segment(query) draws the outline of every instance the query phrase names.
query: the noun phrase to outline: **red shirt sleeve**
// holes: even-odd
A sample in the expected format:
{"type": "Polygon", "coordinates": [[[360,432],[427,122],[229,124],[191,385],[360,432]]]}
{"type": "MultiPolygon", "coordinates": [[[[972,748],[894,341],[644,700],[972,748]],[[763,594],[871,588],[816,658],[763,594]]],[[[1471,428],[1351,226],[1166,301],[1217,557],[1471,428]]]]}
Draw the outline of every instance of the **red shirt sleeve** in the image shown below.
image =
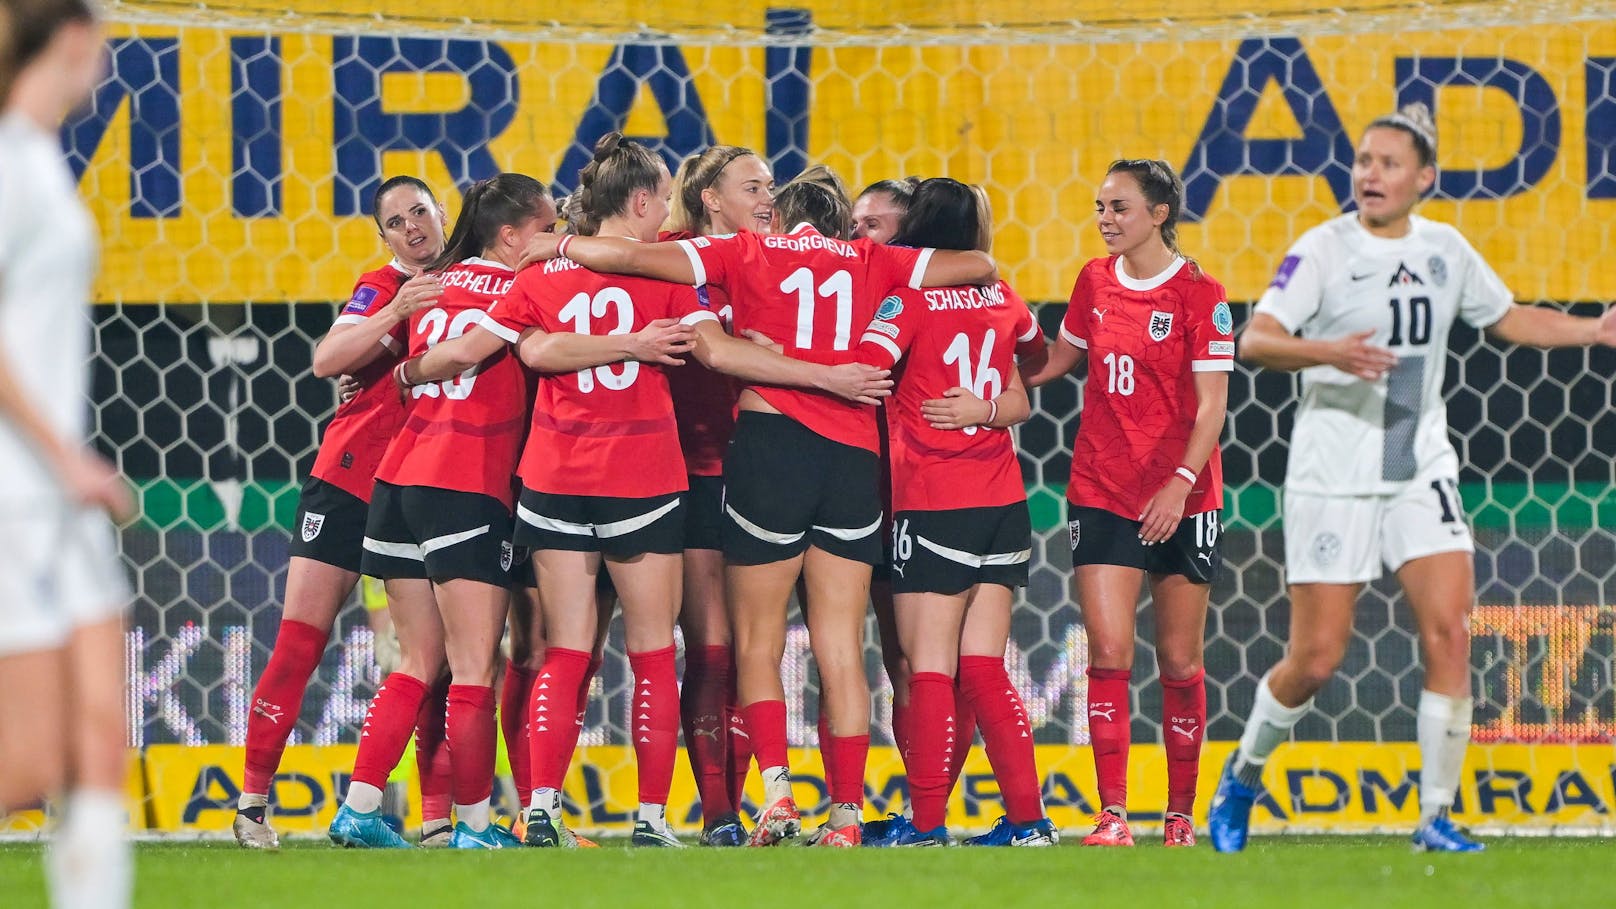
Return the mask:
{"type": "Polygon", "coordinates": [[[905,288],[918,289],[934,250],[876,244],[867,240],[853,241],[865,245],[869,252],[868,287],[870,293],[886,294],[895,289],[905,288]]]}
{"type": "Polygon", "coordinates": [[[710,320],[722,324],[716,313],[704,301],[693,286],[669,284],[665,304],[666,318],[675,318],[686,324],[694,324],[701,321],[710,320]]]}
{"type": "Polygon", "coordinates": [[[755,237],[748,232],[724,237],[694,237],[676,241],[690,259],[695,278],[692,285],[700,287],[710,284],[726,287],[732,275],[738,272],[738,265],[743,258],[749,242],[755,242],[755,237]]]}
{"type": "Polygon", "coordinates": [[[1220,283],[1204,275],[1194,286],[1196,290],[1187,302],[1188,325],[1187,330],[1192,372],[1233,371],[1235,345],[1232,334],[1233,326],[1232,317],[1225,290],[1220,283]]]}
{"type": "Polygon", "coordinates": [[[1092,261],[1080,273],[1075,283],[1060,329],[1061,338],[1085,352],[1089,346],[1089,329],[1087,324],[1091,306],[1091,300],[1087,278],[1089,270],[1092,266],[1092,261]]]}
{"type": "Polygon", "coordinates": [[[533,267],[520,272],[505,296],[493,302],[483,316],[480,325],[509,343],[517,343],[524,329],[535,326],[542,326],[541,316],[531,288],[543,278],[542,267],[533,267]]]}
{"type": "Polygon", "coordinates": [[[366,279],[369,275],[361,278],[354,288],[349,300],[344,304],[333,325],[356,324],[369,317],[392,301],[398,290],[398,285],[390,287],[366,279]]]}
{"type": "Polygon", "coordinates": [[[879,305],[875,315],[861,336],[859,347],[859,361],[884,369],[893,367],[909,349],[921,324],[921,314],[925,304],[919,291],[903,289],[886,296],[879,305]]]}
{"type": "Polygon", "coordinates": [[[1015,356],[1020,360],[1042,353],[1045,348],[1046,340],[1043,335],[1035,314],[1027,303],[1008,284],[1001,281],[999,286],[1009,302],[1017,308],[1015,329],[1016,337],[1015,356]]]}

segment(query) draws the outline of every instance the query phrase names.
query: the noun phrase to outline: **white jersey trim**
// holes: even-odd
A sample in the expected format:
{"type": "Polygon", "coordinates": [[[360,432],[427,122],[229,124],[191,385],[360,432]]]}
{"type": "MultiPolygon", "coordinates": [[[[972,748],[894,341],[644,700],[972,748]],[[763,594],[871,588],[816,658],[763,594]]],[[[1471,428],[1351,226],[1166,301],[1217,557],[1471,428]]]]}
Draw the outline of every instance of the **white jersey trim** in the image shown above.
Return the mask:
{"type": "Polygon", "coordinates": [[[501,323],[487,311],[484,311],[478,324],[487,330],[508,343],[516,344],[520,339],[520,332],[501,323]]]}
{"type": "Polygon", "coordinates": [[[474,265],[498,269],[514,273],[515,269],[501,262],[480,257],[472,257],[461,261],[460,265],[474,265]]]}
{"type": "Polygon", "coordinates": [[[419,545],[423,556],[430,555],[439,550],[485,535],[491,531],[491,525],[486,524],[479,527],[456,533],[439,536],[424,541],[419,545]]]}
{"type": "Polygon", "coordinates": [[[739,527],[750,535],[762,541],[779,545],[786,545],[793,544],[799,541],[806,535],[802,532],[788,534],[770,531],[758,526],[741,515],[730,505],[725,503],[725,512],[736,522],[739,527]]]}
{"type": "Polygon", "coordinates": [[[680,240],[675,242],[684,251],[692,266],[694,278],[692,285],[699,288],[707,285],[707,275],[704,264],[694,245],[688,240],[680,240]]]}
{"type": "Polygon", "coordinates": [[[920,535],[915,535],[916,542],[922,547],[939,556],[970,568],[980,568],[990,566],[1000,566],[1021,564],[1030,560],[1030,548],[1018,552],[978,555],[949,547],[934,542],[920,535]]]}
{"type": "Polygon", "coordinates": [[[693,326],[702,322],[709,321],[717,323],[720,321],[716,314],[706,310],[702,310],[687,314],[680,321],[681,324],[693,326]]]}
{"type": "Polygon", "coordinates": [[[1223,359],[1216,360],[1200,360],[1192,361],[1191,367],[1193,372],[1232,372],[1234,368],[1233,360],[1223,359]]]}
{"type": "Polygon", "coordinates": [[[923,288],[923,281],[935,250],[934,248],[922,248],[916,262],[910,278],[909,285],[911,289],[919,290],[923,288]]]}
{"type": "Polygon", "coordinates": [[[420,562],[424,561],[424,555],[421,547],[415,544],[380,541],[367,536],[362,539],[362,549],[382,556],[420,562]]]}
{"type": "Polygon", "coordinates": [[[1071,333],[1063,323],[1060,330],[1061,337],[1076,348],[1084,350],[1088,349],[1088,342],[1084,339],[1078,337],[1071,333]]]}
{"type": "Polygon", "coordinates": [[[1156,275],[1143,279],[1137,279],[1128,275],[1125,270],[1122,256],[1117,256],[1114,267],[1115,275],[1119,283],[1127,289],[1142,292],[1156,290],[1177,274],[1180,269],[1186,264],[1186,260],[1180,256],[1176,256],[1166,269],[1156,275]]]}
{"type": "Polygon", "coordinates": [[[902,358],[902,351],[898,346],[885,336],[875,332],[865,332],[860,339],[861,343],[866,341],[874,343],[886,350],[896,361],[902,358]]]}
{"type": "Polygon", "coordinates": [[[345,314],[337,317],[332,326],[362,324],[370,317],[356,314],[345,314]]]}
{"type": "Polygon", "coordinates": [[[405,352],[404,346],[394,337],[390,334],[382,336],[379,340],[380,344],[391,353],[398,354],[405,352]]]}
{"type": "Polygon", "coordinates": [[[1041,335],[1041,329],[1035,318],[1028,331],[1021,336],[1017,338],[1018,342],[1028,342],[1041,335]]]}
{"type": "Polygon", "coordinates": [[[843,541],[850,542],[862,539],[879,530],[883,519],[879,516],[875,522],[865,527],[850,529],[829,527],[818,525],[813,525],[813,529],[843,541]]]}

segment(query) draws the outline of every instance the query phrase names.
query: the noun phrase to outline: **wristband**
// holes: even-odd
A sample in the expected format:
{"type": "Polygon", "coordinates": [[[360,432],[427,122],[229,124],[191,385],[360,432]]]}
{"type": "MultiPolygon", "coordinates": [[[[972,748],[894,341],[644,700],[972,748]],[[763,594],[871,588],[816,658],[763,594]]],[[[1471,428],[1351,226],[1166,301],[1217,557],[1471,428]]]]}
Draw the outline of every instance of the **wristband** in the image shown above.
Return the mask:
{"type": "Polygon", "coordinates": [[[1176,475],[1183,478],[1193,487],[1197,480],[1197,474],[1189,469],[1187,466],[1180,465],[1176,470],[1176,475]]]}
{"type": "Polygon", "coordinates": [[[575,236],[571,234],[565,234],[559,242],[557,248],[557,256],[563,258],[567,256],[567,249],[575,236]]]}
{"type": "Polygon", "coordinates": [[[397,364],[393,372],[395,383],[403,387],[412,387],[412,383],[407,379],[407,366],[410,360],[406,359],[397,364]]]}
{"type": "Polygon", "coordinates": [[[997,406],[996,399],[990,399],[988,403],[990,404],[990,414],[984,425],[992,428],[992,425],[997,415],[997,406]]]}

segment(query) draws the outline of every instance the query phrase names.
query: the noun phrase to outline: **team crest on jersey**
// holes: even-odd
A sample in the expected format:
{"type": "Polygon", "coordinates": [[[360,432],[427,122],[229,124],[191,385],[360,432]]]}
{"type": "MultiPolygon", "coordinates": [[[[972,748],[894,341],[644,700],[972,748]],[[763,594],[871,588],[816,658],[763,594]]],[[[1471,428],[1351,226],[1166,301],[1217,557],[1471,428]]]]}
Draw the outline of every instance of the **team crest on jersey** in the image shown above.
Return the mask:
{"type": "Polygon", "coordinates": [[[378,295],[378,289],[368,286],[358,288],[343,309],[343,314],[365,314],[378,295]]]}
{"type": "Polygon", "coordinates": [[[1440,256],[1432,256],[1428,261],[1428,270],[1434,283],[1439,287],[1445,286],[1447,275],[1447,270],[1444,259],[1440,256]]]}
{"type": "Polygon", "coordinates": [[[1424,281],[1418,274],[1409,269],[1405,263],[1400,262],[1398,268],[1392,277],[1388,285],[1389,287],[1413,285],[1423,285],[1424,281]]]}
{"type": "Polygon", "coordinates": [[[1226,301],[1220,301],[1215,307],[1212,313],[1212,325],[1221,334],[1232,334],[1232,314],[1229,306],[1226,301]]]}
{"type": "Polygon", "coordinates": [[[309,512],[305,514],[301,527],[301,540],[306,543],[311,542],[317,538],[322,530],[327,515],[309,512]]]}
{"type": "Polygon", "coordinates": [[[1325,532],[1315,536],[1311,548],[1311,552],[1314,562],[1321,568],[1329,567],[1340,556],[1343,546],[1341,538],[1333,532],[1325,532]]]}
{"type": "Polygon", "coordinates": [[[1148,328],[1149,336],[1153,341],[1160,342],[1166,339],[1172,330],[1173,314],[1169,312],[1153,311],[1150,320],[1148,328]]]}
{"type": "Polygon", "coordinates": [[[882,300],[875,317],[877,320],[886,321],[893,319],[903,312],[903,306],[901,298],[895,294],[882,300]]]}
{"type": "Polygon", "coordinates": [[[514,558],[514,546],[508,541],[501,541],[501,549],[500,562],[502,571],[510,571],[514,558]]]}

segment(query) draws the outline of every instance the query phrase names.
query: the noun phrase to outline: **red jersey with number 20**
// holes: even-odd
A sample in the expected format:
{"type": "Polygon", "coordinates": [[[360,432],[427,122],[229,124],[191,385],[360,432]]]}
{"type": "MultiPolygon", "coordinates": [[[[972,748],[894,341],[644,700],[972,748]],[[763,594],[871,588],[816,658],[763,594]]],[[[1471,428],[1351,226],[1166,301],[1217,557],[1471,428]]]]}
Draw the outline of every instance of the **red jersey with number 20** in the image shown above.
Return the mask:
{"type": "MultiPolygon", "coordinates": [[[[647,498],[688,489],[688,480],[666,374],[660,366],[630,360],[571,372],[542,374],[520,470],[524,487],[537,492],[596,497],[647,498]]],[[[656,319],[673,318],[689,324],[717,318],[700,303],[693,287],[641,278],[598,274],[562,257],[522,271],[509,291],[492,306],[481,324],[507,341],[516,342],[525,328],[599,336],[637,332],[656,319]]]]}
{"type": "MultiPolygon", "coordinates": [[[[855,333],[871,322],[880,301],[894,289],[919,286],[933,251],[875,244],[867,240],[847,241],[827,238],[805,222],[788,233],[764,235],[744,231],[728,237],[699,237],[678,241],[690,258],[698,287],[710,285],[726,290],[734,307],[736,331],[756,330],[786,347],[817,352],[850,351],[858,338],[855,333]]],[[[880,450],[874,409],[809,389],[754,385],[749,387],[777,410],[827,439],[873,452],[880,450]]]]}
{"type": "MultiPolygon", "coordinates": [[[[393,438],[404,422],[406,412],[390,373],[406,348],[403,326],[399,325],[380,342],[388,349],[354,375],[362,387],[356,396],[338,407],[324,432],[310,475],[331,484],[368,503],[371,498],[377,468],[393,438]]],[[[358,325],[391,302],[410,275],[395,260],[388,265],[360,276],[348,302],[343,307],[333,325],[358,325]]]]}
{"type": "Polygon", "coordinates": [[[961,430],[934,430],[920,410],[923,401],[941,398],[950,388],[963,387],[987,401],[999,395],[1009,384],[1016,357],[1043,351],[1043,336],[1028,305],[1004,281],[993,287],[955,287],[899,290],[883,299],[860,341],[860,361],[888,369],[902,360],[902,371],[886,409],[890,445],[893,511],[958,509],[1007,505],[1025,501],[1025,487],[1009,431],[978,425],[961,430]]]}
{"type": "MultiPolygon", "coordinates": [[[[1087,382],[1080,425],[1074,444],[1068,499],[1075,505],[1100,508],[1137,521],[1148,503],[1182,464],[1198,406],[1194,375],[1201,371],[1233,371],[1232,317],[1222,285],[1177,257],[1163,273],[1140,281],[1123,273],[1120,256],[1088,261],[1077,278],[1061,328],[1061,337],[1087,353],[1087,382]]],[[[1216,446],[1186,500],[1185,514],[1198,514],[1222,507],[1221,457],[1216,446]]]]}
{"type": "MultiPolygon", "coordinates": [[[[404,425],[387,450],[375,478],[397,485],[429,487],[489,495],[510,506],[513,498],[512,480],[527,420],[528,395],[525,369],[509,348],[503,348],[488,359],[448,380],[411,387],[411,401],[404,425]]],[[[446,269],[439,275],[444,289],[436,306],[416,311],[410,318],[410,357],[419,356],[441,341],[458,337],[482,321],[486,308],[509,291],[515,275],[507,265],[473,257],[446,269]]]]}

